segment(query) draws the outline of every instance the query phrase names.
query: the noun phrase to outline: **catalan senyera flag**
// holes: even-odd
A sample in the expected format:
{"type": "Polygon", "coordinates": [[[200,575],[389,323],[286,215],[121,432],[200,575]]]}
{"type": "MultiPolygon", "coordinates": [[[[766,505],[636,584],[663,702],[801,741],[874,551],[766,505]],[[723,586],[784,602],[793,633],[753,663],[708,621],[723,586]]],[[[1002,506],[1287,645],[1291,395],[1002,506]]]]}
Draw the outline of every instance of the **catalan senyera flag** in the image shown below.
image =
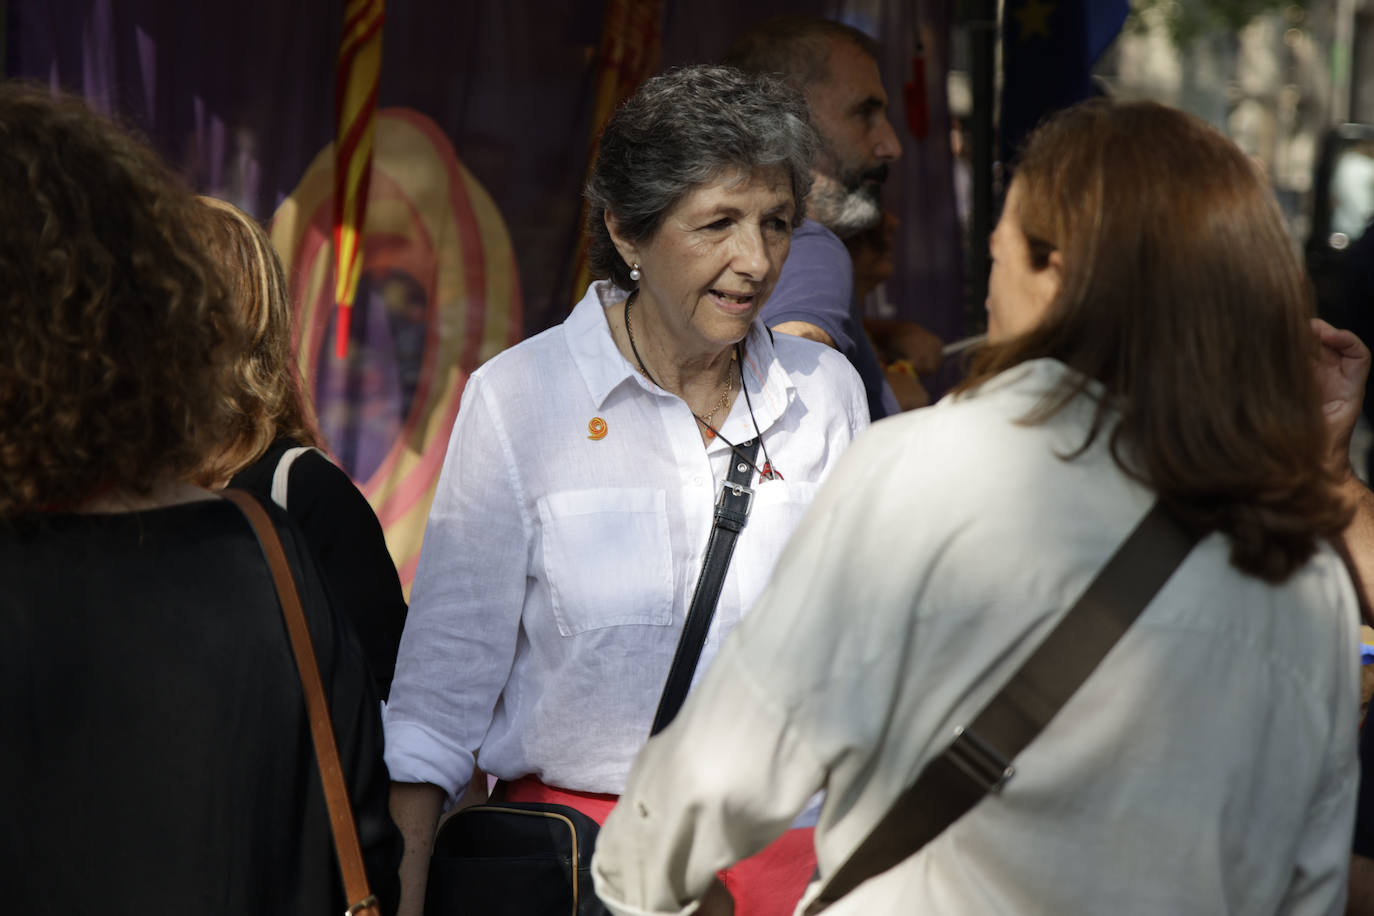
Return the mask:
{"type": "MultiPolygon", "coordinates": [[[[592,126],[592,139],[587,168],[588,175],[597,155],[601,130],[619,103],[633,93],[646,78],[658,69],[660,57],[664,0],[608,0],[604,13],[600,47],[597,58],[597,85],[592,126]]],[[[572,272],[574,288],[570,291],[569,308],[580,300],[589,280],[587,257],[587,238],[584,230],[580,235],[572,272]]],[[[584,203],[580,225],[585,225],[586,208],[584,203]]]]}
{"type": "Polygon", "coordinates": [[[335,182],[333,232],[335,263],[335,304],[338,311],[335,345],[336,356],[341,360],[347,355],[352,307],[362,269],[361,247],[372,163],[375,112],[381,63],[382,29],[385,13],[385,0],[348,0],[344,10],[344,24],[337,61],[335,95],[336,125],[334,178],[335,182]]]}

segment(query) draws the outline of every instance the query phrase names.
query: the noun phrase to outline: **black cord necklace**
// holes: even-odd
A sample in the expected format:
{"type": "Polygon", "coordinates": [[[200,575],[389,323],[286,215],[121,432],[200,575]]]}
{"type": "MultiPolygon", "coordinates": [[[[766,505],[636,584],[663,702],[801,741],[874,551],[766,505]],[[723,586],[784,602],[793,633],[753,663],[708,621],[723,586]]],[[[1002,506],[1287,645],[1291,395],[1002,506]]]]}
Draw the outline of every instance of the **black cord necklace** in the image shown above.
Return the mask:
{"type": "MultiPolygon", "coordinates": [[[[740,374],[740,387],[744,394],[751,421],[765,457],[765,463],[762,469],[748,457],[741,453],[736,445],[726,438],[713,426],[703,418],[693,413],[694,418],[714,436],[722,441],[730,448],[732,453],[747,463],[759,474],[760,480],[783,479],[781,475],[772,465],[752,408],[752,404],[743,375],[743,356],[741,343],[736,342],[734,360],[738,366],[740,374]]],[[[667,390],[654,378],[645,365],[635,343],[630,317],[631,308],[638,291],[627,298],[624,311],[627,336],[639,369],[648,380],[663,391],[667,390]]]]}

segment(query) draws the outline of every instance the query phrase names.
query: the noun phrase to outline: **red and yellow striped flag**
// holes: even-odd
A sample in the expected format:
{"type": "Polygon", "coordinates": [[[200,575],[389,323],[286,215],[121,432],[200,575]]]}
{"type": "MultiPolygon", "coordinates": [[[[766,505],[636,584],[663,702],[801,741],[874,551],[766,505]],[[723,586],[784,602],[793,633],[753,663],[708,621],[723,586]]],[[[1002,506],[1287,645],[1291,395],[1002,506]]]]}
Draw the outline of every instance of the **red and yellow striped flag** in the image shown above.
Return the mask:
{"type": "Polygon", "coordinates": [[[361,249],[372,161],[375,112],[380,71],[385,0],[348,0],[344,10],[344,22],[336,72],[336,133],[334,151],[334,208],[333,231],[336,276],[335,299],[337,314],[335,354],[341,360],[347,355],[352,307],[361,275],[362,262],[361,249]]]}
{"type": "MultiPolygon", "coordinates": [[[[597,57],[598,74],[590,153],[587,168],[588,175],[597,155],[601,130],[617,106],[634,92],[645,79],[657,70],[659,64],[664,5],[662,0],[608,0],[605,9],[601,42],[597,57]]],[[[589,279],[587,257],[588,242],[585,231],[586,207],[584,202],[578,248],[574,255],[573,271],[574,285],[569,303],[575,303],[581,299],[589,279]]]]}

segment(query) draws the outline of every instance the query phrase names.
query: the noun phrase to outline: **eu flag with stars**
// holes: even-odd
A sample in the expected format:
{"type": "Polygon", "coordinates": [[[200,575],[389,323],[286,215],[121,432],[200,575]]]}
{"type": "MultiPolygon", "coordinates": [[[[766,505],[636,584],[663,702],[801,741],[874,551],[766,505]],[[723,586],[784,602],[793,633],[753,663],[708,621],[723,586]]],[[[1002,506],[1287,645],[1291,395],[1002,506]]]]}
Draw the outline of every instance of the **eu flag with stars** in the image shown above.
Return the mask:
{"type": "Polygon", "coordinates": [[[1025,137],[1046,115],[1090,97],[1093,93],[1091,76],[1094,64],[1119,33],[1129,10],[1128,0],[1006,0],[1002,25],[1003,85],[1000,131],[1001,160],[1008,163],[1025,137]]]}

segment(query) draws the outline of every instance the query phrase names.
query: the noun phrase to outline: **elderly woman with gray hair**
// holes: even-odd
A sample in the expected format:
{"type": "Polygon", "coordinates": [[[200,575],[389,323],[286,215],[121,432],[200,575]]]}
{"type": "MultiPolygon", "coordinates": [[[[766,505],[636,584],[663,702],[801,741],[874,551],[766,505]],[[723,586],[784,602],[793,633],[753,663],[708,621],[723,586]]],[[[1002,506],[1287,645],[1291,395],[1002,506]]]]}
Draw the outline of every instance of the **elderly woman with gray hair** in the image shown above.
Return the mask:
{"type": "MultiPolygon", "coordinates": [[[[815,140],[802,99],[779,83],[720,67],[691,67],[651,79],[607,123],[587,190],[592,272],[610,279],[593,283],[565,322],[491,359],[469,378],[432,508],[386,716],[386,760],[393,780],[392,811],[406,837],[402,912],[419,913],[436,822],[444,804],[462,793],[477,765],[502,781],[496,792],[507,801],[550,801],[571,805],[600,821],[608,814],[650,729],[693,596],[727,474],[754,491],[697,669],[701,671],[759,593],[823,477],[869,419],[862,384],[842,355],[808,340],[770,333],[756,318],[775,283],[803,213],[815,140]]],[[[738,916],[791,912],[813,869],[809,829],[799,829],[722,879],[735,897],[738,916]]]]}

